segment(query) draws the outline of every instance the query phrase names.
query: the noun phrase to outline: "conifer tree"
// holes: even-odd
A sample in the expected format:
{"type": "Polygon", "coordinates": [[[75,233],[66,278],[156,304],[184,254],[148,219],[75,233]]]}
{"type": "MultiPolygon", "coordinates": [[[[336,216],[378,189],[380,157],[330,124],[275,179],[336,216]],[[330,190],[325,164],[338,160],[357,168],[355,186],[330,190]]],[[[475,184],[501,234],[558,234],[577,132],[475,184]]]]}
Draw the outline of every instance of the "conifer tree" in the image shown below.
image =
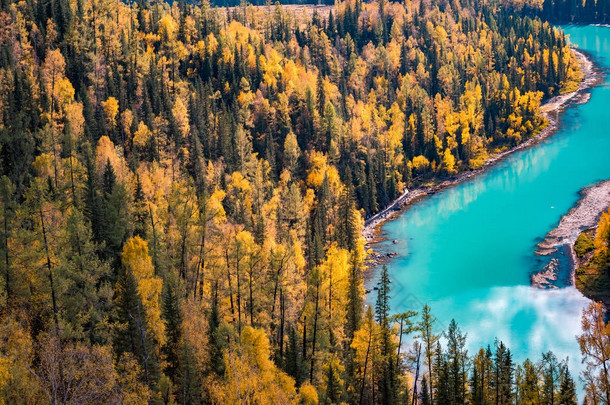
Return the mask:
{"type": "Polygon", "coordinates": [[[212,294],[212,300],[208,323],[208,338],[210,349],[209,348],[210,356],[210,370],[217,375],[223,375],[225,370],[225,365],[222,350],[223,345],[221,341],[221,337],[219,328],[221,323],[218,305],[218,284],[216,281],[212,294]]]}
{"type": "Polygon", "coordinates": [[[332,358],[328,365],[328,369],[326,375],[327,385],[325,397],[325,403],[330,404],[341,404],[341,392],[342,388],[338,373],[333,364],[332,358]]]}
{"type": "MultiPolygon", "coordinates": [[[[420,334],[419,336],[423,343],[424,348],[425,360],[428,370],[428,381],[433,381],[434,365],[433,358],[437,344],[439,340],[440,336],[434,332],[434,324],[436,320],[431,313],[431,308],[426,304],[422,309],[420,321],[417,326],[418,331],[420,334]]],[[[428,382],[429,394],[430,403],[434,403],[434,396],[432,388],[432,383],[428,382]]],[[[422,391],[423,389],[423,383],[422,385],[422,391]]]]}
{"type": "Polygon", "coordinates": [[[465,348],[467,336],[463,335],[455,320],[451,320],[446,336],[447,340],[447,355],[449,404],[461,404],[466,402],[466,389],[467,377],[466,372],[468,360],[467,350],[465,348]]]}
{"type": "Polygon", "coordinates": [[[12,289],[11,264],[9,242],[10,233],[12,228],[12,222],[14,215],[14,207],[13,196],[15,188],[10,179],[5,175],[0,178],[0,207],[2,215],[1,219],[2,239],[2,243],[0,246],[1,259],[0,257],[0,268],[4,277],[4,286],[6,302],[7,307],[12,302],[12,289]]]}
{"type": "Polygon", "coordinates": [[[512,403],[513,397],[513,388],[514,366],[512,360],[512,356],[509,349],[501,341],[496,343],[496,349],[493,361],[493,371],[490,383],[493,393],[493,397],[496,404],[501,405],[508,405],[512,403]]]}
{"type": "Polygon", "coordinates": [[[155,352],[154,342],[146,320],[145,312],[139,295],[137,289],[137,282],[132,272],[124,268],[115,287],[116,294],[115,303],[116,301],[118,328],[117,326],[114,342],[115,351],[119,357],[125,353],[132,353],[138,361],[144,374],[143,379],[151,390],[155,385],[158,378],[158,361],[155,352]]]}
{"type": "Polygon", "coordinates": [[[421,391],[420,395],[421,403],[423,405],[432,405],[433,403],[430,398],[430,392],[427,380],[425,376],[424,376],[422,380],[421,391]]]}
{"type": "Polygon", "coordinates": [[[163,298],[162,315],[166,326],[165,330],[166,336],[166,341],[162,351],[164,355],[166,363],[165,373],[174,383],[177,379],[181,366],[180,362],[183,344],[182,339],[182,315],[178,298],[175,288],[172,282],[167,282],[163,298]]]}
{"type": "Polygon", "coordinates": [[[553,404],[558,400],[556,399],[559,386],[561,366],[556,357],[552,352],[548,352],[542,354],[542,362],[541,366],[543,374],[542,402],[546,404],[553,404]]]}
{"type": "Polygon", "coordinates": [[[296,384],[299,387],[304,380],[305,370],[305,364],[303,359],[302,352],[299,342],[299,339],[296,328],[292,325],[288,325],[288,341],[285,354],[284,365],[284,371],[294,379],[296,384]]]}
{"type": "Polygon", "coordinates": [[[570,374],[569,369],[566,362],[561,369],[560,381],[559,386],[559,393],[557,399],[557,403],[563,405],[577,405],[576,390],[576,386],[574,381],[570,374]]]}

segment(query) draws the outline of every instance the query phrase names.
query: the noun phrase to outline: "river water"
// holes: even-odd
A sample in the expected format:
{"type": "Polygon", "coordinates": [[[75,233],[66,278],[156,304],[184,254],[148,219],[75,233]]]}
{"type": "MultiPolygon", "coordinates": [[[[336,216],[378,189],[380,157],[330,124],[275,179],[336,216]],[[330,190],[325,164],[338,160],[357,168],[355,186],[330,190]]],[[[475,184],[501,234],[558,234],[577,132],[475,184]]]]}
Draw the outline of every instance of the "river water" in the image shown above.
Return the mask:
{"type": "MultiPolygon", "coordinates": [[[[550,290],[542,290],[530,287],[530,274],[541,269],[547,260],[535,255],[535,247],[579,199],[579,189],[610,177],[610,89],[608,81],[591,90],[591,99],[585,104],[572,106],[561,114],[560,129],[540,144],[513,154],[480,176],[444,190],[413,205],[396,219],[385,224],[382,229],[387,239],[379,250],[399,253],[388,265],[392,281],[392,311],[419,310],[427,301],[438,319],[437,326],[439,330],[446,328],[453,317],[467,334],[470,354],[498,338],[510,347],[516,361],[521,362],[526,358],[539,359],[542,352],[551,350],[560,358],[569,357],[571,370],[575,374],[582,369],[579,348],[575,337],[580,331],[580,313],[588,301],[572,285],[550,290]]],[[[610,28],[591,26],[578,27],[570,26],[564,29],[579,49],[587,51],[599,66],[610,67],[610,28]]]]}

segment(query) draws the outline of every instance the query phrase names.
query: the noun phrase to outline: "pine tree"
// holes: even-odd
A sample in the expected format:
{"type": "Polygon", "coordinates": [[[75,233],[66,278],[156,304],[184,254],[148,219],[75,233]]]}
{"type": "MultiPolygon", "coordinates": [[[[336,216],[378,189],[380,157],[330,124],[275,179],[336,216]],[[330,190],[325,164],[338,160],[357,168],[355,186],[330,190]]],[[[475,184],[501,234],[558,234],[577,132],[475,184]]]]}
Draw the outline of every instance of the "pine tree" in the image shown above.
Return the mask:
{"type": "Polygon", "coordinates": [[[217,281],[212,293],[212,300],[208,323],[208,336],[210,356],[210,371],[214,373],[218,376],[224,375],[225,365],[222,350],[223,345],[220,339],[221,337],[219,333],[220,321],[220,317],[218,305],[218,284],[217,281]]]}
{"type": "Polygon", "coordinates": [[[330,404],[341,404],[341,391],[342,391],[340,379],[336,369],[334,367],[332,359],[328,365],[327,376],[327,385],[325,397],[325,403],[330,404]]]}
{"type": "Polygon", "coordinates": [[[354,212],[355,210],[353,192],[353,187],[351,177],[351,172],[348,167],[346,177],[346,185],[344,191],[340,197],[338,214],[339,220],[337,225],[335,238],[338,242],[340,247],[344,248],[351,251],[355,248],[357,236],[357,228],[355,222],[354,212]]]}
{"type": "Polygon", "coordinates": [[[467,351],[465,348],[467,336],[463,335],[456,322],[452,318],[447,333],[447,353],[449,404],[463,404],[466,400],[466,371],[468,360],[467,351]]]}
{"type": "Polygon", "coordinates": [[[379,403],[382,404],[391,405],[397,403],[399,396],[399,390],[398,371],[396,365],[394,353],[390,353],[383,359],[382,371],[379,386],[380,396],[379,403]]]}
{"type": "Polygon", "coordinates": [[[422,405],[432,405],[433,403],[431,400],[430,396],[430,392],[427,380],[425,376],[424,376],[422,380],[421,390],[420,394],[421,402],[422,405]]]}
{"type": "Polygon", "coordinates": [[[111,339],[111,334],[108,326],[109,314],[112,309],[112,304],[106,284],[110,279],[110,266],[98,257],[99,246],[92,239],[92,232],[82,213],[74,207],[68,215],[62,239],[61,259],[58,268],[58,273],[61,277],[61,283],[65,286],[61,291],[58,298],[60,305],[63,309],[66,322],[64,335],[79,340],[88,340],[92,344],[108,344],[111,339]]]}
{"type": "Polygon", "coordinates": [[[104,195],[109,195],[113,193],[114,187],[116,183],[116,176],[113,168],[111,164],[109,158],[105,165],[102,180],[102,186],[101,188],[104,195]]]}
{"type": "Polygon", "coordinates": [[[348,281],[348,293],[347,316],[345,327],[346,338],[351,342],[353,339],[355,331],[359,329],[362,316],[362,296],[361,292],[362,286],[362,278],[360,264],[356,252],[352,252],[350,257],[348,281]]]}
{"type": "Polygon", "coordinates": [[[556,401],[556,396],[560,379],[560,370],[561,366],[556,357],[551,351],[543,354],[542,357],[541,367],[543,375],[543,380],[542,399],[544,404],[554,404],[556,401]]]}
{"type": "Polygon", "coordinates": [[[145,198],[143,191],[141,181],[138,175],[136,178],[136,187],[134,193],[134,218],[135,216],[134,225],[134,236],[140,236],[145,240],[146,236],[148,213],[148,207],[146,203],[145,198]]]}
{"type": "Polygon", "coordinates": [[[12,269],[11,271],[9,240],[12,220],[14,216],[14,204],[13,200],[15,188],[10,179],[6,176],[0,177],[0,207],[2,215],[0,226],[2,237],[2,243],[0,246],[0,252],[2,257],[0,257],[0,267],[5,282],[4,286],[7,306],[11,304],[12,300],[12,269]]]}
{"type": "Polygon", "coordinates": [[[165,293],[163,297],[162,315],[166,326],[165,332],[166,334],[166,341],[162,351],[165,357],[166,364],[165,372],[172,382],[176,382],[181,365],[180,363],[183,344],[182,339],[182,315],[178,298],[174,286],[172,282],[165,282],[165,293]]]}
{"type": "Polygon", "coordinates": [[[201,388],[203,383],[201,380],[200,369],[197,363],[195,355],[186,342],[181,345],[180,360],[181,366],[178,371],[176,384],[178,388],[176,395],[178,403],[195,405],[203,403],[202,398],[202,392],[201,388]]]}
{"type": "Polygon", "coordinates": [[[144,375],[144,379],[149,388],[154,387],[157,381],[159,375],[158,371],[158,361],[156,357],[153,339],[145,318],[145,312],[139,295],[137,289],[137,283],[135,278],[131,272],[124,269],[115,286],[117,315],[118,326],[116,332],[114,343],[115,351],[119,358],[124,353],[132,353],[135,357],[142,368],[144,375]]]}
{"type": "Polygon", "coordinates": [[[376,212],[379,208],[377,196],[377,185],[372,164],[369,159],[369,161],[367,164],[367,186],[368,192],[367,201],[367,205],[369,209],[368,214],[372,214],[376,212]]]}
{"type": "Polygon", "coordinates": [[[117,181],[113,167],[108,159],[105,166],[98,192],[98,183],[93,162],[88,162],[88,182],[85,200],[86,206],[86,212],[92,224],[92,228],[95,241],[102,244],[101,255],[103,259],[111,260],[114,268],[119,267],[121,249],[126,235],[130,229],[129,206],[128,201],[130,196],[125,186],[117,181]]]}
{"type": "Polygon", "coordinates": [[[390,281],[387,266],[383,265],[379,283],[378,292],[376,303],[376,314],[377,322],[381,328],[381,353],[383,357],[382,372],[380,378],[380,403],[385,404],[393,404],[397,401],[398,386],[396,365],[394,347],[392,340],[389,318],[390,281]]]}
{"type": "Polygon", "coordinates": [[[95,169],[95,165],[90,149],[86,155],[86,165],[87,175],[85,197],[85,207],[84,212],[91,225],[94,242],[101,243],[104,241],[103,234],[104,221],[103,214],[102,203],[100,198],[99,183],[97,174],[95,169]]]}
{"type": "Polygon", "coordinates": [[[574,381],[570,374],[568,366],[566,362],[561,369],[560,381],[559,386],[559,393],[557,399],[557,404],[564,405],[576,405],[577,403],[575,382],[574,381]]]}
{"type": "Polygon", "coordinates": [[[303,360],[301,346],[300,348],[298,333],[296,329],[293,325],[288,325],[288,341],[285,353],[284,368],[287,374],[294,378],[296,385],[299,387],[304,380],[305,370],[305,364],[303,360]]]}
{"type": "Polygon", "coordinates": [[[453,404],[450,391],[450,376],[449,365],[446,356],[441,347],[440,342],[437,342],[435,353],[434,367],[435,375],[432,385],[434,385],[435,391],[434,401],[438,404],[453,404]]]}
{"type": "Polygon", "coordinates": [[[539,381],[540,379],[538,367],[527,358],[522,365],[518,367],[518,372],[515,373],[516,396],[521,402],[528,403],[536,403],[540,401],[540,385],[539,381]]]}
{"type": "MultiPolygon", "coordinates": [[[[431,308],[426,304],[422,309],[420,322],[418,323],[417,328],[420,333],[420,337],[423,343],[426,362],[428,370],[429,397],[431,403],[434,403],[434,397],[432,389],[432,383],[429,381],[433,381],[434,365],[433,358],[437,343],[439,340],[439,336],[433,332],[434,324],[436,320],[431,313],[431,308]]],[[[422,389],[423,391],[423,384],[422,389]]]]}
{"type": "Polygon", "coordinates": [[[376,320],[383,328],[388,329],[388,319],[390,308],[389,309],[390,289],[390,282],[387,265],[383,264],[380,279],[378,283],[378,289],[375,310],[376,320]]]}
{"type": "Polygon", "coordinates": [[[474,365],[470,381],[471,390],[470,393],[470,403],[473,405],[481,405],[485,404],[484,399],[482,386],[481,381],[481,377],[479,369],[474,365]]]}
{"type": "Polygon", "coordinates": [[[491,379],[490,383],[493,393],[494,402],[499,405],[508,405],[512,403],[513,395],[513,384],[514,368],[510,351],[502,342],[496,342],[496,350],[494,358],[492,379],[491,379]]]}
{"type": "Polygon", "coordinates": [[[359,328],[362,320],[363,300],[361,292],[362,288],[362,278],[360,264],[357,254],[354,250],[350,256],[348,279],[347,306],[347,311],[346,322],[344,326],[345,333],[348,344],[345,350],[346,366],[345,375],[346,373],[346,386],[350,388],[346,391],[354,393],[357,389],[357,384],[355,358],[355,352],[351,345],[354,339],[354,335],[359,328]]]}

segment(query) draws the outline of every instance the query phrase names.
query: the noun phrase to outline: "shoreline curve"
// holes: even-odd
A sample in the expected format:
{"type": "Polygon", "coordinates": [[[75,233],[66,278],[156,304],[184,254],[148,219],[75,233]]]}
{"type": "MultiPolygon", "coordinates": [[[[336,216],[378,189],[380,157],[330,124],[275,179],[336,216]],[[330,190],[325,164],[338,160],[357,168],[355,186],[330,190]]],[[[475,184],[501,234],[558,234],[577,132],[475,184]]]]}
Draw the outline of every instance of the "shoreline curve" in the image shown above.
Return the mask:
{"type": "MultiPolygon", "coordinates": [[[[573,52],[580,63],[584,76],[577,89],[572,92],[556,96],[548,100],[540,107],[541,111],[548,124],[535,136],[511,148],[490,157],[481,167],[461,173],[434,186],[421,186],[410,190],[406,189],[403,193],[384,209],[365,221],[363,233],[367,247],[371,247],[386,239],[381,233],[381,228],[386,222],[394,219],[408,209],[409,206],[418,200],[427,196],[432,195],[451,186],[457,185],[465,181],[483,173],[512,153],[525,149],[538,143],[554,134],[559,127],[560,113],[568,107],[577,103],[584,103],[588,101],[590,94],[585,92],[599,83],[602,77],[602,70],[596,66],[589,55],[583,51],[572,48],[573,52]]],[[[383,255],[373,250],[370,258],[374,267],[393,255],[383,255]]]]}

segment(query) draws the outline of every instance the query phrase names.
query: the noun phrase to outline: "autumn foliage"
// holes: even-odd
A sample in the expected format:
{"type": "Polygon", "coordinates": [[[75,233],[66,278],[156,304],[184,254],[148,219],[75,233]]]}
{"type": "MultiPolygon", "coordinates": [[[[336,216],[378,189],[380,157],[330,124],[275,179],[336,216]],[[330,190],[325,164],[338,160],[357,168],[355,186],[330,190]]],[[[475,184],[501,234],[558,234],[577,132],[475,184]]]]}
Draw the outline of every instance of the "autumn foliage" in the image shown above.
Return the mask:
{"type": "Polygon", "coordinates": [[[544,99],[562,92],[579,78],[579,70],[563,32],[538,19],[513,14],[496,1],[472,1],[340,2],[326,15],[289,12],[280,6],[217,8],[202,4],[92,0],[14,1],[0,1],[0,386],[0,402],[18,403],[408,403],[427,383],[434,399],[442,370],[434,365],[434,336],[428,324],[428,348],[401,353],[400,340],[421,328],[410,321],[414,312],[391,318],[388,303],[380,302],[381,311],[364,310],[366,253],[362,233],[364,221],[413,184],[438,180],[481,165],[490,154],[533,137],[544,124],[539,107],[544,99]],[[413,364],[429,366],[426,383],[413,364]]]}

